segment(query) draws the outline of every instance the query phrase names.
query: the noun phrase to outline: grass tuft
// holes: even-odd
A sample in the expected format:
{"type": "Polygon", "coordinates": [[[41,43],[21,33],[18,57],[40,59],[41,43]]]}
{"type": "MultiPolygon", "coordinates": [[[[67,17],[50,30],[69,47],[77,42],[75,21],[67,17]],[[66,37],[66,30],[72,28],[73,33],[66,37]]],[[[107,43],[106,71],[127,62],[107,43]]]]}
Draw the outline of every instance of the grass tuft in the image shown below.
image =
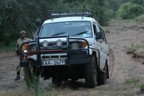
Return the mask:
{"type": "Polygon", "coordinates": [[[139,85],[140,90],[143,92],[144,92],[144,83],[143,83],[139,85]]]}
{"type": "Polygon", "coordinates": [[[138,83],[139,82],[139,78],[136,76],[132,76],[131,78],[127,79],[126,79],[125,83],[128,84],[132,84],[132,82],[135,86],[137,82],[138,83]]]}
{"type": "Polygon", "coordinates": [[[143,23],[144,21],[144,14],[142,15],[141,15],[135,18],[136,21],[141,22],[143,23]]]}

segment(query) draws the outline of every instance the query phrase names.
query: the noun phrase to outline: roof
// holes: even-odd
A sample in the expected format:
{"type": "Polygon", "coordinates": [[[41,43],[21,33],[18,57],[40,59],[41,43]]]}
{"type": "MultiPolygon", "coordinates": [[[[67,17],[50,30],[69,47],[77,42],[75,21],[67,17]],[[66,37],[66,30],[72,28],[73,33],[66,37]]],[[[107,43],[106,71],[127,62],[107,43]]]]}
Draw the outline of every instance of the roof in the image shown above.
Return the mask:
{"type": "Polygon", "coordinates": [[[54,23],[59,22],[72,21],[85,21],[96,22],[96,20],[91,17],[87,17],[77,16],[73,16],[71,17],[62,17],[50,19],[45,21],[44,24],[47,23],[54,23]]]}

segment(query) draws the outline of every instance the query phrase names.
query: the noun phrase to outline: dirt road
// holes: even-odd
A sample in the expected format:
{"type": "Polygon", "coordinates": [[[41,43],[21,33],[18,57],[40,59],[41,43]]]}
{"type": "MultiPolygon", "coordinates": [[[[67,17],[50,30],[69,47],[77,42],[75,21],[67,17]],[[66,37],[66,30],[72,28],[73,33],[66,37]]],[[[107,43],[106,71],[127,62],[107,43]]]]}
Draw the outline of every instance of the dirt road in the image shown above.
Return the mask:
{"type": "MultiPolygon", "coordinates": [[[[80,85],[77,88],[77,90],[71,89],[60,89],[57,93],[53,93],[57,96],[61,95],[62,96],[138,96],[137,91],[138,93],[139,89],[138,84],[144,82],[144,66],[142,62],[138,62],[137,59],[134,59],[131,54],[126,54],[126,51],[128,47],[139,44],[139,45],[144,44],[144,23],[138,23],[131,21],[127,22],[118,21],[116,22],[112,22],[109,26],[105,27],[108,42],[111,54],[112,61],[110,69],[110,77],[109,84],[103,86],[99,86],[93,89],[87,89],[80,85]]],[[[6,90],[20,90],[20,89],[25,87],[24,82],[23,78],[19,81],[14,81],[15,75],[15,65],[17,57],[12,53],[0,53],[0,92],[6,90]]],[[[52,95],[47,95],[49,96],[53,95],[51,94],[52,95]]],[[[144,95],[139,95],[142,96],[144,95]]]]}
{"type": "Polygon", "coordinates": [[[143,26],[144,26],[136,23],[116,23],[112,24],[106,29],[110,30],[110,33],[108,34],[107,35],[110,49],[112,49],[114,53],[114,59],[115,57],[114,64],[112,70],[113,70],[111,80],[110,82],[113,83],[121,83],[125,82],[126,79],[129,79],[135,76],[139,78],[139,80],[144,80],[144,65],[141,64],[141,62],[139,63],[134,60],[131,55],[126,54],[126,48],[131,47],[133,45],[141,44],[144,43],[144,29],[140,27],[143,26]]]}

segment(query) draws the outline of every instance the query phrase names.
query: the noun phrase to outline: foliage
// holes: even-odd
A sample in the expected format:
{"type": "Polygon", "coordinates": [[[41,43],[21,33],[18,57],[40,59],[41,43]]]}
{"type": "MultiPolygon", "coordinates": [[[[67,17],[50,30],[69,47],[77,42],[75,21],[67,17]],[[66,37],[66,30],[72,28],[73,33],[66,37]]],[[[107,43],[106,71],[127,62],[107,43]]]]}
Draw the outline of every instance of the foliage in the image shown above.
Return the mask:
{"type": "Polygon", "coordinates": [[[127,3],[125,3],[121,5],[117,12],[117,13],[116,17],[120,19],[132,19],[136,17],[136,16],[140,16],[139,15],[144,13],[144,7],[141,6],[141,5],[129,2],[127,3]]]}
{"type": "Polygon", "coordinates": [[[137,76],[133,76],[130,78],[126,79],[125,83],[127,84],[131,84],[131,83],[135,85],[136,85],[137,82],[139,82],[139,78],[137,76]]]}
{"type": "Polygon", "coordinates": [[[5,43],[0,43],[0,52],[15,52],[16,50],[16,41],[13,41],[13,43],[12,41],[8,47],[5,45],[3,44],[5,43]]]}
{"type": "Polygon", "coordinates": [[[79,8],[84,8],[84,7],[94,11],[95,16],[96,16],[98,21],[102,24],[106,24],[108,20],[105,6],[105,3],[103,3],[107,0],[90,0],[92,1],[84,0],[45,0],[1,0],[0,3],[0,39],[4,45],[9,46],[11,42],[12,41],[16,41],[19,35],[19,33],[21,30],[25,30],[28,34],[29,38],[34,30],[35,31],[36,28],[35,21],[36,18],[41,18],[42,20],[43,21],[47,19],[48,17],[48,10],[59,9],[57,10],[66,9],[70,9],[68,10],[79,8]]]}
{"type": "Polygon", "coordinates": [[[136,21],[140,22],[144,22],[144,14],[141,15],[135,18],[136,21]]]}
{"type": "Polygon", "coordinates": [[[54,9],[59,10],[60,8],[60,10],[64,9],[68,10],[77,9],[88,9],[92,11],[94,16],[98,22],[100,22],[101,25],[106,25],[108,21],[110,16],[107,15],[110,14],[106,12],[109,10],[106,10],[106,6],[107,6],[105,2],[107,1],[105,0],[90,0],[92,1],[84,0],[63,0],[63,2],[61,1],[58,2],[58,6],[57,4],[54,9]]]}
{"type": "Polygon", "coordinates": [[[17,37],[18,38],[20,30],[25,30],[28,34],[29,37],[31,37],[32,33],[33,32],[37,29],[36,28],[35,22],[36,18],[41,18],[42,20],[43,21],[47,19],[48,17],[48,10],[60,10],[67,9],[65,10],[77,9],[81,9],[85,8],[93,11],[94,15],[94,16],[100,24],[105,25],[107,24],[109,19],[115,16],[115,14],[120,5],[126,2],[132,2],[144,6],[143,0],[89,0],[91,1],[87,0],[0,0],[0,40],[5,46],[9,46],[11,43],[11,41],[16,41],[17,37]]]}
{"type": "Polygon", "coordinates": [[[0,18],[0,40],[3,41],[4,45],[9,46],[11,42],[11,41],[15,40],[19,37],[19,33],[21,30],[25,30],[28,34],[29,38],[30,37],[32,33],[35,29],[36,28],[35,21],[36,18],[41,18],[43,19],[47,17],[47,11],[49,7],[47,6],[51,6],[58,0],[55,0],[51,1],[52,5],[51,3],[50,5],[50,0],[45,0],[45,3],[44,1],[36,0],[1,0],[0,3],[0,13],[1,11],[0,18]]]}
{"type": "Polygon", "coordinates": [[[132,0],[131,2],[142,5],[144,4],[144,0],[132,0]]]}
{"type": "Polygon", "coordinates": [[[143,83],[139,86],[141,91],[144,91],[144,83],[143,83]]]}

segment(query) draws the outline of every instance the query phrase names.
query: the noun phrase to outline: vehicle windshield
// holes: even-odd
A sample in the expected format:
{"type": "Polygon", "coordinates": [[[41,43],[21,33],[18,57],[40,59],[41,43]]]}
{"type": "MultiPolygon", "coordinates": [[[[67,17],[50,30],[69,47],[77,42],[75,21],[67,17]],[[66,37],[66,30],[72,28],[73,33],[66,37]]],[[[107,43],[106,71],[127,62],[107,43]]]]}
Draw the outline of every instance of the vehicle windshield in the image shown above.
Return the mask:
{"type": "Polygon", "coordinates": [[[58,36],[64,36],[69,35],[71,37],[79,37],[88,38],[92,37],[92,30],[91,23],[88,21],[68,21],[70,22],[66,22],[52,23],[44,24],[40,32],[39,36],[42,37],[58,36]]]}

